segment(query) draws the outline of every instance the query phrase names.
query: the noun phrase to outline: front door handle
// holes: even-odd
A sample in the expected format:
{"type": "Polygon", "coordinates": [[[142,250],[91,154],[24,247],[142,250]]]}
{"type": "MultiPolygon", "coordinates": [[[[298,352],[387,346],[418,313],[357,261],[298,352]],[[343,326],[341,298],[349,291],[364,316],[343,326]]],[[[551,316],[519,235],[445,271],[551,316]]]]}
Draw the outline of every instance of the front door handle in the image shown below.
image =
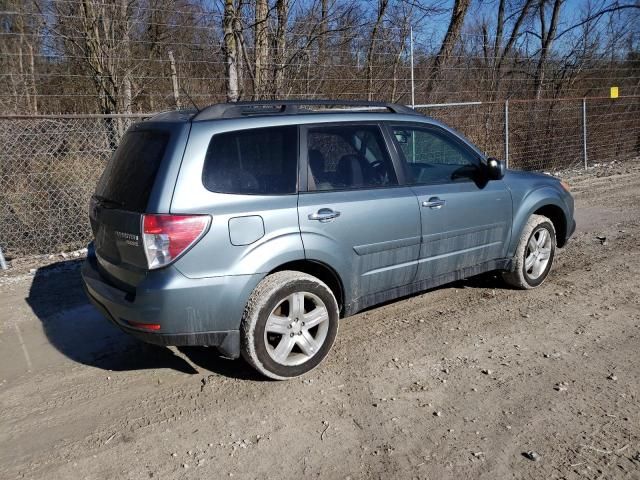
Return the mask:
{"type": "Polygon", "coordinates": [[[315,213],[309,214],[308,217],[309,220],[314,220],[322,222],[328,222],[340,216],[341,212],[333,210],[329,208],[322,208],[315,213]]]}
{"type": "Polygon", "coordinates": [[[422,207],[427,207],[433,209],[440,209],[441,207],[446,205],[446,201],[441,199],[437,197],[432,197],[427,201],[423,201],[422,203],[422,207]]]}

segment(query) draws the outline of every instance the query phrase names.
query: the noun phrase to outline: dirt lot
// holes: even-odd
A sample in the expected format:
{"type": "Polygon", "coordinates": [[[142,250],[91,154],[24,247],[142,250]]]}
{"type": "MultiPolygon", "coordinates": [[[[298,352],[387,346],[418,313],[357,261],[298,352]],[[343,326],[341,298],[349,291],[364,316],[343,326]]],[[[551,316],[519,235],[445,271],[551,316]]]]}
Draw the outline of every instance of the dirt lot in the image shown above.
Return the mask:
{"type": "Polygon", "coordinates": [[[35,273],[0,277],[0,478],[353,478],[451,479],[542,478],[640,478],[640,268],[640,167],[627,164],[571,177],[577,201],[578,233],[559,257],[549,280],[539,289],[527,292],[507,290],[494,277],[475,278],[377,308],[344,320],[334,349],[327,362],[307,377],[287,382],[269,382],[257,377],[242,361],[225,361],[206,349],[167,349],[140,344],[111,327],[85,300],[79,282],[78,259],[40,269],[35,273]],[[532,451],[539,456],[534,461],[522,454],[532,451]]]}

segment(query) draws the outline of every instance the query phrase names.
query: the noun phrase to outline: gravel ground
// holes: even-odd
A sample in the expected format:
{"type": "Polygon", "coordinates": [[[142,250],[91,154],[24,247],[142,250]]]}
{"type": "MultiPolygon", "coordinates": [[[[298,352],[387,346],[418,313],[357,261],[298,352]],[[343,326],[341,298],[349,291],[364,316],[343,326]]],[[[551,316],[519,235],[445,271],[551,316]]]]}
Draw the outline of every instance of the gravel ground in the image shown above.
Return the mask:
{"type": "Polygon", "coordinates": [[[525,292],[506,289],[494,276],[477,277],[366,311],[342,322],[336,345],[326,363],[306,377],[286,382],[264,381],[241,361],[227,361],[206,348],[173,349],[143,345],[119,332],[86,303],[79,280],[78,258],[0,277],[0,478],[274,478],[413,478],[426,479],[495,478],[640,479],[640,197],[640,167],[633,163],[569,174],[577,202],[578,232],[561,253],[547,282],[539,289],[525,292]]]}

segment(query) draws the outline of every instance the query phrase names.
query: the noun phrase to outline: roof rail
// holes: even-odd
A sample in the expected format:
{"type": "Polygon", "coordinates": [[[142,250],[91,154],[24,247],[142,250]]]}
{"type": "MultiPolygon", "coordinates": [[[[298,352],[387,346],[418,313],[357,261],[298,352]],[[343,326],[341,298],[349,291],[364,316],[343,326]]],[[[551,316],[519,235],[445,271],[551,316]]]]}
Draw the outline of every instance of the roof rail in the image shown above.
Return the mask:
{"type": "Polygon", "coordinates": [[[192,121],[200,121],[227,118],[238,118],[244,116],[270,114],[294,114],[299,113],[299,107],[304,106],[339,106],[356,108],[375,109],[381,108],[386,109],[393,113],[419,115],[419,113],[409,107],[397,104],[381,102],[365,101],[343,100],[266,100],[262,101],[252,101],[215,104],[203,109],[192,118],[192,121]]]}

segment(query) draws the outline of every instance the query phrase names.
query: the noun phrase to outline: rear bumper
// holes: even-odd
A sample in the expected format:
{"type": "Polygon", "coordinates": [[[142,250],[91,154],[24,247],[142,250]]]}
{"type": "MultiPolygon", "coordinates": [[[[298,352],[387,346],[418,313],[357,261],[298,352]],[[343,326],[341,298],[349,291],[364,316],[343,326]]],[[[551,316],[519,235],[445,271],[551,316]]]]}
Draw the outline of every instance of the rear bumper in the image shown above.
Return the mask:
{"type": "Polygon", "coordinates": [[[218,347],[227,357],[238,358],[240,344],[239,329],[243,311],[250,294],[261,279],[261,275],[230,276],[195,279],[187,278],[171,266],[157,271],[149,272],[136,288],[134,293],[121,290],[110,283],[101,275],[95,256],[90,253],[81,270],[85,290],[89,299],[107,318],[124,331],[146,342],[161,345],[201,345],[218,347]],[[159,329],[154,331],[138,328],[134,324],[159,324],[159,329]]]}
{"type": "Polygon", "coordinates": [[[227,356],[233,358],[239,358],[239,330],[206,332],[173,334],[150,332],[130,327],[123,322],[117,320],[109,311],[91,292],[85,283],[85,291],[92,304],[109,320],[123,331],[147,343],[165,346],[215,346],[227,356]]]}

